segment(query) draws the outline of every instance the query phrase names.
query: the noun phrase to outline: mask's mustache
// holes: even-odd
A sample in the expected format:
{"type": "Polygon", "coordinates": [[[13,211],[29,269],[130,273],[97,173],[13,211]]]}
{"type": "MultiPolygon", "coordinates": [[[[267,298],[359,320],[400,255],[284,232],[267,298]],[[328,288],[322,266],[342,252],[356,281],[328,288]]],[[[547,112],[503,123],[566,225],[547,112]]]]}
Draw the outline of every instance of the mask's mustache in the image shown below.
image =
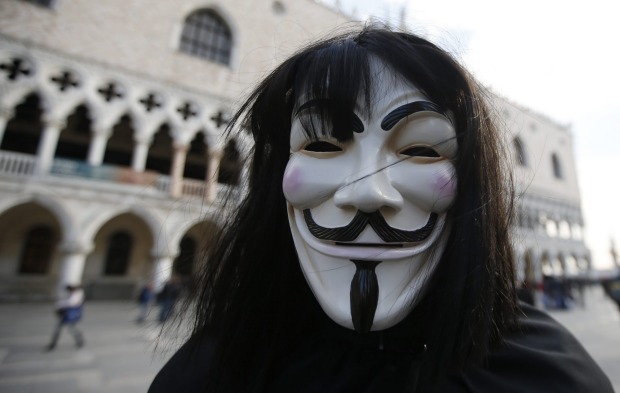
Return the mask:
{"type": "Polygon", "coordinates": [[[305,220],[311,234],[318,239],[340,242],[349,242],[355,240],[364,229],[366,225],[370,225],[380,238],[386,242],[417,242],[425,240],[431,233],[436,223],[438,217],[437,213],[431,213],[428,222],[421,228],[411,231],[394,228],[389,225],[379,211],[369,213],[358,211],[353,219],[350,223],[343,227],[329,228],[323,227],[315,222],[309,209],[305,209],[303,212],[305,220]]]}

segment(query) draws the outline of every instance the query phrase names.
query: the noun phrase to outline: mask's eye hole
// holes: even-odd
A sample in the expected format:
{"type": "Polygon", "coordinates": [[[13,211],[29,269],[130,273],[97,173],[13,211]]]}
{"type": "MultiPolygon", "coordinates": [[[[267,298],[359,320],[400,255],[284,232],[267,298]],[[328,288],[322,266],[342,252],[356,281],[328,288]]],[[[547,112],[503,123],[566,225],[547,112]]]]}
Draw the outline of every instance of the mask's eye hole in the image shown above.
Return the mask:
{"type": "Polygon", "coordinates": [[[412,157],[428,157],[437,158],[441,156],[432,148],[427,146],[412,146],[399,151],[400,154],[412,157]]]}
{"type": "Polygon", "coordinates": [[[309,143],[305,146],[304,146],[303,150],[307,151],[316,152],[338,152],[344,150],[340,146],[336,145],[327,141],[315,141],[309,143]]]}

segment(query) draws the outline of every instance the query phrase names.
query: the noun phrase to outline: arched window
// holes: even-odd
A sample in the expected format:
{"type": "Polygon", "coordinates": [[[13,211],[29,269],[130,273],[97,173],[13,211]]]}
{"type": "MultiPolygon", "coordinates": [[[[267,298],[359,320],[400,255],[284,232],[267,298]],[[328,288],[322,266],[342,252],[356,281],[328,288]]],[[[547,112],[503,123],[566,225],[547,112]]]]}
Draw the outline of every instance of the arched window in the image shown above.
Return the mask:
{"type": "Polygon", "coordinates": [[[19,274],[24,274],[43,275],[47,273],[50,265],[55,241],[52,229],[46,225],[40,225],[32,228],[27,232],[20,257],[19,270],[19,274]]]}
{"type": "Polygon", "coordinates": [[[87,106],[82,104],[76,107],[73,113],[67,119],[66,125],[61,131],[54,156],[81,161],[86,161],[88,151],[91,138],[91,122],[89,110],[87,106]]]}
{"type": "Polygon", "coordinates": [[[131,163],[134,145],[134,130],[131,117],[125,113],[112,128],[112,134],[107,143],[103,161],[102,163],[123,166],[130,166],[131,163]]]}
{"type": "Polygon", "coordinates": [[[121,276],[126,274],[128,268],[133,242],[133,237],[128,233],[124,231],[117,231],[112,233],[108,239],[107,251],[105,261],[104,275],[121,276]]]}
{"type": "Polygon", "coordinates": [[[42,7],[50,8],[53,8],[55,1],[56,0],[22,0],[42,7]]]}
{"type": "Polygon", "coordinates": [[[242,167],[239,150],[237,148],[234,140],[230,140],[224,148],[222,157],[219,168],[218,177],[218,182],[222,184],[234,185],[238,185],[242,167]]]}
{"type": "Polygon", "coordinates": [[[145,170],[150,170],[155,171],[161,174],[167,175],[171,173],[171,166],[173,150],[173,141],[170,127],[167,123],[163,123],[158,130],[153,136],[152,142],[149,149],[145,166],[145,170]]]}
{"type": "Polygon", "coordinates": [[[516,155],[517,163],[521,166],[527,166],[527,158],[525,149],[523,144],[520,138],[516,137],[513,141],[515,154],[516,155]]]}
{"type": "Polygon", "coordinates": [[[194,12],[187,17],[185,21],[181,37],[180,48],[181,52],[213,61],[225,65],[229,65],[232,48],[232,35],[230,29],[222,18],[215,11],[208,9],[203,9],[194,12]]]}
{"type": "Polygon", "coordinates": [[[41,100],[38,94],[33,93],[25,97],[20,104],[15,107],[15,114],[8,122],[0,145],[0,149],[24,153],[27,154],[36,155],[43,128],[42,114],[43,112],[41,100]]]}
{"type": "Polygon", "coordinates": [[[180,246],[180,251],[173,264],[173,271],[178,274],[184,276],[188,276],[192,274],[194,261],[196,256],[197,242],[191,237],[185,236],[181,239],[180,246]]]}
{"type": "Polygon", "coordinates": [[[192,140],[187,153],[184,171],[184,178],[203,180],[207,179],[208,163],[208,148],[205,140],[205,136],[203,132],[198,132],[192,140]]]}
{"type": "Polygon", "coordinates": [[[554,177],[558,179],[562,179],[563,177],[563,173],[561,165],[559,160],[556,154],[554,153],[553,153],[551,159],[552,157],[552,164],[554,177]]]}

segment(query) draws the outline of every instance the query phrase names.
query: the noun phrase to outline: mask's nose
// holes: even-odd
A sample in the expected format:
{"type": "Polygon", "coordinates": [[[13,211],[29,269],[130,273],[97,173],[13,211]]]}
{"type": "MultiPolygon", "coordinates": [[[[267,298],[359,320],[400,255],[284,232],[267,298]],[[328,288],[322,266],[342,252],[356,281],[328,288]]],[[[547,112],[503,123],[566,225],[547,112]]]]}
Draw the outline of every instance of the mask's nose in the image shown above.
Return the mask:
{"type": "Polygon", "coordinates": [[[403,198],[399,191],[393,187],[385,170],[380,170],[374,173],[357,179],[353,179],[348,183],[340,188],[334,195],[334,201],[336,205],[341,208],[352,207],[367,213],[374,212],[386,207],[390,208],[396,211],[400,211],[403,206],[403,198]]]}

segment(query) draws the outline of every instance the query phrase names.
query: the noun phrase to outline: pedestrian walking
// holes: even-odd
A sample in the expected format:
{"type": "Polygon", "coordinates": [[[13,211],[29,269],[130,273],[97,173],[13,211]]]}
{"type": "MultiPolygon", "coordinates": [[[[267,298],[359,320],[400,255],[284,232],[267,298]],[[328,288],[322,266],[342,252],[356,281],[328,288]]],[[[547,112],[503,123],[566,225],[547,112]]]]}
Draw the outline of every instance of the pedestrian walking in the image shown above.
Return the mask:
{"type": "Polygon", "coordinates": [[[58,322],[53,332],[49,345],[45,348],[49,351],[53,350],[56,346],[63,327],[66,326],[73,336],[76,346],[80,349],[84,344],[84,340],[82,332],[78,329],[77,324],[81,319],[83,310],[84,294],[82,287],[79,285],[67,285],[65,288],[67,292],[67,296],[56,303],[56,313],[58,318],[58,322]]]}
{"type": "Polygon", "coordinates": [[[154,295],[154,290],[152,282],[149,282],[144,285],[140,291],[138,298],[139,308],[139,313],[137,318],[136,323],[140,324],[144,322],[148,314],[154,295]]]}
{"type": "Polygon", "coordinates": [[[175,304],[177,300],[180,296],[182,289],[182,284],[179,276],[173,275],[166,283],[163,288],[158,294],[157,298],[160,308],[159,322],[161,323],[165,322],[172,313],[175,304]]]}

